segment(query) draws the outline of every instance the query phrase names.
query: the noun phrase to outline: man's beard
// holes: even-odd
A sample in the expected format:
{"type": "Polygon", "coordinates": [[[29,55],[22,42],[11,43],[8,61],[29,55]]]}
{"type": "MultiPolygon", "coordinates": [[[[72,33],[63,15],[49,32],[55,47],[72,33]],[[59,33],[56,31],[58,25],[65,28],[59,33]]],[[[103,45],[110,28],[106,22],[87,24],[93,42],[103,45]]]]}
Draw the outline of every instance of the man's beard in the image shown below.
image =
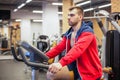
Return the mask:
{"type": "Polygon", "coordinates": [[[77,22],[72,23],[74,22],[69,22],[69,26],[76,26],[77,22]]]}

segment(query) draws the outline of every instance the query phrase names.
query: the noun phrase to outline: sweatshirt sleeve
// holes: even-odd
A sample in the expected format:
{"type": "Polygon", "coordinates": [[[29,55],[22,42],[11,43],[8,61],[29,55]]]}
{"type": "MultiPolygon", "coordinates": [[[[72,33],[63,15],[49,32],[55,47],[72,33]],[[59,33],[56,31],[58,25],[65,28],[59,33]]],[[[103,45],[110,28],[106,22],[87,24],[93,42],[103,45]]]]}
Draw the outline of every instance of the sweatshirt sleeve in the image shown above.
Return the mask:
{"type": "Polygon", "coordinates": [[[46,53],[46,56],[50,57],[48,58],[53,58],[59,54],[65,49],[66,43],[66,38],[64,36],[58,45],[54,47],[46,53]]]}
{"type": "Polygon", "coordinates": [[[72,62],[82,55],[84,52],[88,47],[92,41],[93,39],[93,35],[94,37],[93,33],[87,32],[83,32],[78,39],[78,40],[74,45],[64,57],[62,57],[60,61],[59,61],[63,67],[64,66],[70,64],[72,62]]]}

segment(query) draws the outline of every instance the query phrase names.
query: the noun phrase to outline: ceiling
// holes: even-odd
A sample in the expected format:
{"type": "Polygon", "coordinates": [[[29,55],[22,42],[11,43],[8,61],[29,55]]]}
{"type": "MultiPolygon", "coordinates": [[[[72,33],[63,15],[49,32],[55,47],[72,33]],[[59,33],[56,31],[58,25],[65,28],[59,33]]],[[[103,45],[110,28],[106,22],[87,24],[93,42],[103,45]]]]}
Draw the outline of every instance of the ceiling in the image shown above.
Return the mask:
{"type": "MultiPolygon", "coordinates": [[[[0,9],[5,9],[12,10],[16,8],[18,7],[16,6],[20,6],[19,5],[26,2],[26,0],[0,0],[0,9]]],[[[25,5],[22,9],[27,9],[36,8],[40,7],[38,8],[42,8],[43,3],[46,3],[51,4],[53,2],[62,2],[62,0],[32,0],[31,2],[25,5]]],[[[105,4],[110,3],[111,0],[91,0],[91,3],[89,4],[87,4],[83,6],[82,6],[85,10],[85,8],[94,7],[105,4]]],[[[88,0],[73,0],[73,2],[77,1],[79,1],[77,2],[75,3],[77,4],[79,2],[80,3],[88,0]]]]}
{"type": "MultiPolygon", "coordinates": [[[[21,4],[26,2],[26,0],[0,0],[0,9],[13,10],[19,6],[21,4]]],[[[32,9],[37,8],[39,8],[37,7],[42,8],[43,3],[49,3],[47,4],[54,2],[62,2],[62,0],[32,0],[31,2],[25,5],[22,9],[29,9],[34,8],[32,9]]]]}
{"type": "MultiPolygon", "coordinates": [[[[98,7],[104,5],[110,4],[111,2],[111,0],[82,0],[79,2],[75,4],[77,4],[87,1],[91,1],[91,2],[85,5],[80,6],[85,10],[86,9],[92,8],[97,9],[95,8],[102,9],[103,9],[109,12],[111,12],[111,6],[106,7],[102,8],[98,8],[98,7]]],[[[94,16],[94,10],[89,11],[85,12],[85,17],[92,16],[94,16]]]]}
{"type": "MultiPolygon", "coordinates": [[[[38,10],[36,9],[42,10],[42,5],[45,4],[51,4],[53,2],[62,2],[62,0],[32,0],[31,2],[26,4],[25,6],[20,9],[21,10],[36,10],[34,9],[38,10]]],[[[20,5],[23,3],[24,3],[28,0],[0,0],[0,10],[10,10],[11,12],[15,9],[20,5]]],[[[5,24],[9,23],[9,20],[2,20],[2,23],[0,20],[0,26],[5,24]]],[[[0,13],[0,16],[4,14],[0,13]]]]}
{"type": "Polygon", "coordinates": [[[84,0],[80,2],[88,1],[91,1],[91,3],[87,4],[82,6],[84,9],[90,7],[95,7],[107,4],[111,2],[111,0],[84,0]]]}
{"type": "MultiPolygon", "coordinates": [[[[42,10],[42,5],[48,3],[46,4],[51,4],[53,2],[62,2],[62,0],[32,0],[31,2],[27,4],[23,7],[22,6],[21,11],[22,9],[26,10],[27,8],[27,10],[40,9],[42,10]]],[[[0,10],[9,10],[13,11],[15,9],[20,5],[21,5],[21,4],[26,2],[26,0],[0,0],[0,10]]],[[[111,2],[111,0],[89,0],[92,2],[88,4],[82,6],[84,10],[85,9],[93,7],[94,8],[101,5],[107,4],[111,2]]],[[[93,16],[94,14],[94,12],[93,11],[89,11],[84,14],[87,16],[93,16]]],[[[73,0],[73,2],[77,1],[79,1],[74,4],[77,4],[88,0],[73,0]]],[[[109,7],[105,8],[104,9],[110,12],[111,10],[111,8],[109,7]]],[[[59,8],[62,12],[62,8],[61,10],[62,6],[59,8]]]]}

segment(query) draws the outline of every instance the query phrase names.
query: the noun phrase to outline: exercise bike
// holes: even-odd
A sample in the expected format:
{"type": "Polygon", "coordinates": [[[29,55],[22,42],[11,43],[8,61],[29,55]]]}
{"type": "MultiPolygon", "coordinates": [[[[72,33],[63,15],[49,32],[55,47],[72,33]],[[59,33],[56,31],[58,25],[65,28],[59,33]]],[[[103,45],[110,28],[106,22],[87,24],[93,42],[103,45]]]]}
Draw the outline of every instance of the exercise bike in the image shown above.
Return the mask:
{"type": "MultiPolygon", "coordinates": [[[[30,44],[24,41],[21,41],[19,44],[18,50],[19,48],[19,54],[20,54],[22,58],[20,59],[18,58],[15,52],[15,50],[13,46],[11,47],[12,53],[14,57],[17,61],[21,61],[25,63],[26,65],[31,67],[32,71],[31,72],[31,80],[38,80],[39,70],[39,68],[48,69],[49,66],[47,62],[48,62],[49,58],[46,56],[45,56],[44,52],[43,52],[30,44]],[[30,52],[30,60],[27,59],[24,53],[23,49],[28,50],[26,51],[30,52]]],[[[52,80],[74,80],[73,76],[72,78],[73,74],[68,72],[70,71],[66,70],[67,68],[68,67],[64,67],[63,70],[59,71],[59,73],[54,76],[56,76],[55,79],[52,80]],[[62,72],[63,71],[65,72],[62,72]]]]}

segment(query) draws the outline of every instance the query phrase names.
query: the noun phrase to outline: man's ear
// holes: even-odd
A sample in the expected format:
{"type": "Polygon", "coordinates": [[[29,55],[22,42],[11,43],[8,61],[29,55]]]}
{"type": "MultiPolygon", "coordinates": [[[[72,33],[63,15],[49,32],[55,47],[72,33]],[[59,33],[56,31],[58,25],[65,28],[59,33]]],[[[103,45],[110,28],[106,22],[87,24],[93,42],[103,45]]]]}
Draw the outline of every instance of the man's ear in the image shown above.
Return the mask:
{"type": "Polygon", "coordinates": [[[83,19],[83,17],[84,16],[80,15],[80,19],[83,19]]]}

